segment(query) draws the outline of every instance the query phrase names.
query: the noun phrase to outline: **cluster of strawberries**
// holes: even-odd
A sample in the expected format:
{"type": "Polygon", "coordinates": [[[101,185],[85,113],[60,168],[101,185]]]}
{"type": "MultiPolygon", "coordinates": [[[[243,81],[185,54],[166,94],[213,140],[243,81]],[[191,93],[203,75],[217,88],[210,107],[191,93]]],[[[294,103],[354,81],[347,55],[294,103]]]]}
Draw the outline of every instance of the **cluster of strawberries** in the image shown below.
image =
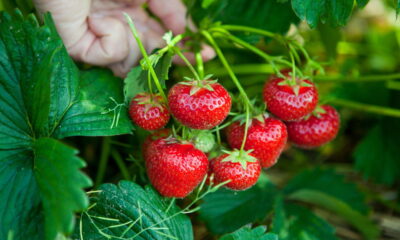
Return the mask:
{"type": "Polygon", "coordinates": [[[205,152],[211,149],[200,151],[191,140],[183,140],[173,135],[169,129],[163,129],[170,119],[170,114],[183,125],[190,128],[205,130],[214,128],[223,122],[230,112],[232,101],[230,95],[224,87],[215,81],[209,80],[182,82],[175,84],[170,90],[168,96],[168,106],[159,95],[154,95],[146,93],[139,94],[133,98],[129,111],[132,120],[139,126],[147,130],[159,130],[152,133],[143,144],[143,152],[148,176],[152,184],[163,196],[181,198],[187,196],[204,178],[208,172],[208,183],[216,184],[226,182],[225,187],[235,190],[243,190],[249,188],[257,182],[262,168],[268,168],[275,164],[286,145],[288,139],[295,145],[302,148],[312,148],[320,146],[332,140],[337,134],[340,122],[339,115],[333,107],[327,105],[317,106],[318,100],[318,93],[314,84],[309,80],[292,77],[289,71],[282,71],[284,77],[272,76],[267,82],[263,91],[263,97],[270,114],[265,113],[250,119],[247,130],[244,124],[240,121],[236,121],[229,125],[225,130],[227,142],[232,151],[224,151],[221,155],[209,160],[205,152]]]}

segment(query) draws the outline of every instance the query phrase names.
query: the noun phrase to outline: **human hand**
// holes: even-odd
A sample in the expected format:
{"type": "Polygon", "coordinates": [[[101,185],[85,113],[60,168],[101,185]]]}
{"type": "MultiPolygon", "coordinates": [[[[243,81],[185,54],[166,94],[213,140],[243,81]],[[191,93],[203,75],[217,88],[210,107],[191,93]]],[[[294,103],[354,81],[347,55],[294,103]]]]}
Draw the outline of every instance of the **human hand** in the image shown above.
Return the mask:
{"type": "MultiPolygon", "coordinates": [[[[186,18],[186,9],[180,0],[60,0],[56,1],[52,0],[34,0],[36,7],[40,13],[51,12],[58,31],[70,55],[76,60],[95,65],[108,67],[118,76],[124,77],[129,71],[142,57],[138,46],[130,31],[123,14],[125,12],[134,20],[140,37],[148,52],[166,45],[162,37],[166,31],[171,30],[175,35],[183,33],[186,27],[194,29],[194,24],[186,18]],[[161,20],[161,24],[151,17],[142,6],[146,2],[151,12],[161,20]]],[[[211,47],[204,45],[201,54],[204,60],[206,61],[214,57],[215,53],[211,47]]],[[[194,55],[188,52],[184,54],[190,61],[194,61],[194,55]]],[[[181,63],[180,59],[174,59],[174,62],[181,63]]]]}

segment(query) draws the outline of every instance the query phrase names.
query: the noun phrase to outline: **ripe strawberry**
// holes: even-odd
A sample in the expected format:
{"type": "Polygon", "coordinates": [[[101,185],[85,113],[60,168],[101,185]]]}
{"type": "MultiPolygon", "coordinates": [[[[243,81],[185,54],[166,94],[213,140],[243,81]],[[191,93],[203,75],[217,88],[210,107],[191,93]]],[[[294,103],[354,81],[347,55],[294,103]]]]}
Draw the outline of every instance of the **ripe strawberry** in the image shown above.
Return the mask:
{"type": "Polygon", "coordinates": [[[155,130],[163,128],[168,122],[170,117],[166,104],[162,100],[161,96],[157,95],[152,95],[148,93],[138,93],[132,100],[130,104],[129,113],[132,121],[140,127],[146,130],[155,130]]]}
{"type": "Polygon", "coordinates": [[[213,183],[218,184],[230,180],[225,186],[224,186],[233,190],[244,190],[249,188],[254,185],[257,181],[259,177],[261,169],[260,163],[255,156],[251,153],[243,152],[240,155],[240,150],[236,150],[229,154],[224,154],[210,161],[210,173],[214,174],[213,183]]]}
{"type": "Polygon", "coordinates": [[[281,78],[277,76],[272,76],[266,83],[263,90],[263,97],[269,111],[279,118],[285,121],[291,121],[298,120],[310,113],[315,109],[318,101],[318,93],[316,87],[311,81],[304,79],[296,78],[296,82],[291,85],[292,78],[289,74],[289,71],[281,71],[288,79],[281,78]]]}
{"type": "Polygon", "coordinates": [[[153,152],[147,156],[146,162],[147,174],[152,184],[161,195],[168,197],[182,198],[188,195],[203,179],[207,173],[208,169],[208,160],[205,154],[196,148],[190,143],[181,143],[172,138],[164,139],[161,138],[150,143],[149,147],[153,152]]]}
{"type": "Polygon", "coordinates": [[[146,138],[144,142],[143,143],[142,150],[143,158],[146,159],[149,152],[150,154],[152,151],[149,147],[152,142],[161,138],[165,139],[166,138],[171,135],[171,130],[169,129],[161,129],[152,133],[148,136],[146,138]]]}
{"type": "Polygon", "coordinates": [[[288,122],[287,125],[289,137],[289,140],[296,145],[303,148],[311,148],[318,147],[334,139],[338,132],[340,123],[340,118],[338,112],[332,107],[328,105],[322,105],[321,108],[317,108],[317,109],[313,115],[309,116],[302,120],[295,122],[288,122]]]}
{"type": "MultiPolygon", "coordinates": [[[[285,124],[280,120],[270,117],[263,117],[261,122],[257,117],[253,119],[250,124],[244,149],[249,150],[254,149],[252,153],[258,158],[263,168],[269,168],[275,164],[284,148],[287,141],[287,130],[285,124]]],[[[240,149],[244,136],[245,124],[241,124],[238,122],[233,122],[226,130],[228,144],[233,148],[240,149]]]]}
{"type": "Polygon", "coordinates": [[[208,80],[199,81],[181,82],[176,84],[170,89],[168,97],[171,112],[179,122],[180,122],[184,125],[194,129],[210,129],[220,124],[225,119],[229,112],[231,107],[231,97],[224,87],[214,81],[208,80]]]}

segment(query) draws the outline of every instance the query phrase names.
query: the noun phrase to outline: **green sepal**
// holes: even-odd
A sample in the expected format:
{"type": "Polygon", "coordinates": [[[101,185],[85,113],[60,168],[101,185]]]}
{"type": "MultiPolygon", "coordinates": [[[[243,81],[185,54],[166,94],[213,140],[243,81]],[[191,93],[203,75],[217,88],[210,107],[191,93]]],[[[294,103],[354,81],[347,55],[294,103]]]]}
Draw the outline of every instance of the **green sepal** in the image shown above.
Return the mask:
{"type": "Polygon", "coordinates": [[[247,168],[247,163],[250,162],[255,162],[259,161],[254,157],[249,154],[254,150],[252,149],[247,151],[243,150],[234,149],[233,151],[227,151],[223,150],[224,154],[225,153],[229,155],[220,162],[225,162],[240,163],[243,169],[246,170],[247,168]]]}

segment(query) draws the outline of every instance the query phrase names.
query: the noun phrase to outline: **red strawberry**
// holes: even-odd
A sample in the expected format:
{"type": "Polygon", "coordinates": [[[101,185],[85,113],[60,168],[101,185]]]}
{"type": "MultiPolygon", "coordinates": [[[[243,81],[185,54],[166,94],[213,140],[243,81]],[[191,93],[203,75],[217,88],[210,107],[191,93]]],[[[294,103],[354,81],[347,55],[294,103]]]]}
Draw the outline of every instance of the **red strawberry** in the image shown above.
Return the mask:
{"type": "Polygon", "coordinates": [[[218,157],[211,160],[210,165],[210,171],[214,176],[213,180],[213,184],[218,184],[230,180],[225,186],[226,187],[235,190],[244,190],[249,188],[254,185],[257,181],[259,177],[261,169],[260,163],[254,155],[251,153],[242,152],[240,155],[240,150],[236,150],[229,154],[224,154],[218,157]]]}
{"type": "Polygon", "coordinates": [[[132,100],[130,105],[129,112],[131,118],[133,122],[142,128],[146,130],[155,130],[163,128],[168,122],[170,117],[166,104],[162,100],[161,96],[157,95],[152,95],[148,93],[138,93],[132,100]]]}
{"type": "Polygon", "coordinates": [[[161,138],[165,139],[166,138],[171,135],[171,130],[169,129],[161,129],[152,133],[148,136],[146,138],[144,142],[143,143],[142,150],[143,158],[146,159],[149,152],[150,154],[152,151],[149,147],[152,142],[161,138]]]}
{"type": "Polygon", "coordinates": [[[322,105],[321,108],[317,108],[314,114],[302,120],[295,122],[288,122],[287,125],[289,137],[289,140],[296,145],[303,148],[311,148],[318,147],[334,139],[338,132],[340,124],[340,118],[338,112],[332,107],[328,105],[322,105]]]}
{"type": "Polygon", "coordinates": [[[318,100],[318,93],[316,87],[311,81],[304,79],[296,78],[296,82],[291,85],[292,78],[289,74],[289,71],[282,71],[283,74],[287,76],[288,79],[281,78],[277,76],[272,76],[267,82],[264,87],[263,96],[268,109],[271,113],[283,120],[288,121],[298,120],[312,112],[316,107],[318,100]]]}
{"type": "Polygon", "coordinates": [[[147,174],[152,184],[161,195],[168,197],[182,198],[188,195],[203,179],[207,173],[208,167],[208,160],[205,154],[196,148],[190,143],[180,143],[175,139],[171,138],[165,139],[161,138],[151,143],[149,147],[153,152],[147,156],[146,162],[147,174]]]}
{"type": "Polygon", "coordinates": [[[181,82],[176,84],[170,89],[168,97],[171,112],[179,122],[180,122],[184,125],[194,129],[210,129],[220,124],[227,116],[231,107],[231,97],[224,87],[214,81],[206,80],[201,81],[181,82]]]}
{"type": "MultiPolygon", "coordinates": [[[[277,119],[269,117],[264,117],[262,122],[256,118],[253,119],[248,129],[248,133],[244,149],[249,150],[254,149],[252,153],[258,158],[263,168],[268,168],[275,164],[284,148],[287,141],[287,131],[284,123],[277,119]]],[[[231,148],[240,149],[243,140],[245,125],[238,122],[235,122],[229,126],[226,131],[227,135],[227,140],[231,148]]]]}

